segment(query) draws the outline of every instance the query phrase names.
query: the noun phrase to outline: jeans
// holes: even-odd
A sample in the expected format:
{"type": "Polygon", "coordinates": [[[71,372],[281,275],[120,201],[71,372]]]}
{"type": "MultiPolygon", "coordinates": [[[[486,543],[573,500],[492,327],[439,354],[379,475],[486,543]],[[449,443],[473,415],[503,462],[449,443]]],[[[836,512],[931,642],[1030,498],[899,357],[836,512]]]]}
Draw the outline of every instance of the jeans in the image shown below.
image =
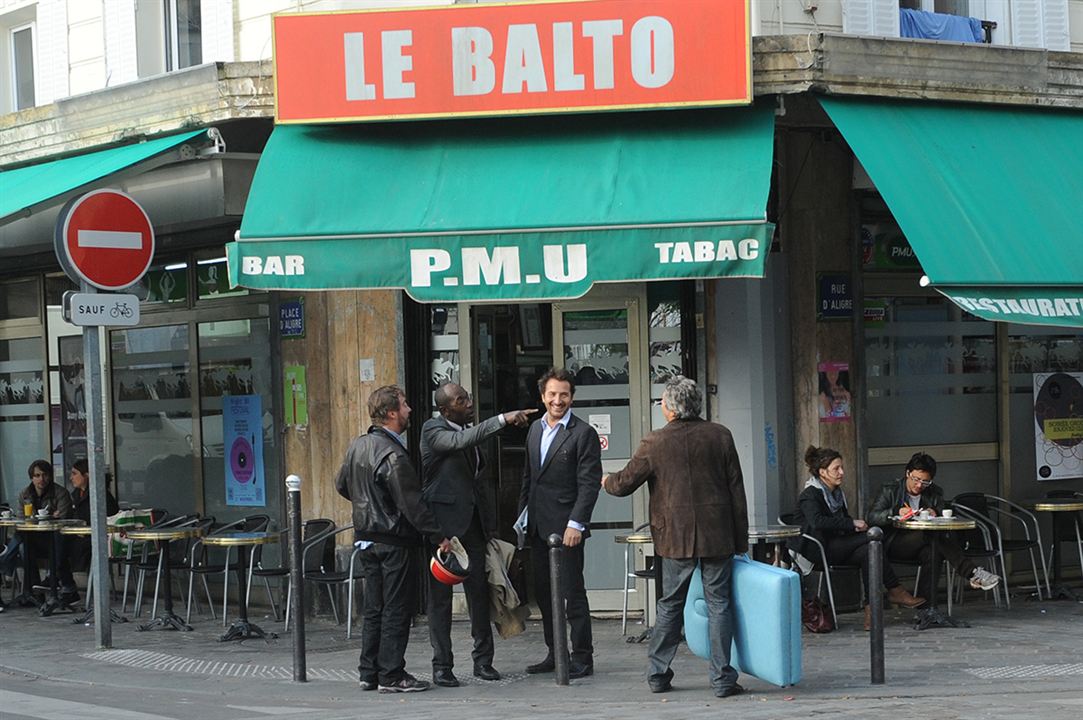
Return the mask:
{"type": "Polygon", "coordinates": [[[651,636],[648,652],[648,679],[654,682],[665,682],[673,676],[670,667],[680,641],[684,622],[684,607],[692,575],[698,563],[701,568],[705,597],[708,607],[708,628],[711,650],[709,673],[710,685],[716,690],[734,687],[739,675],[729,662],[733,638],[733,622],[731,604],[731,586],[732,556],[718,558],[662,559],[662,593],[657,602],[655,627],[651,636]]]}
{"type": "Polygon", "coordinates": [[[405,674],[405,653],[408,642],[417,575],[415,564],[415,549],[382,543],[375,543],[359,554],[361,569],[365,582],[361,650],[358,669],[360,680],[389,685],[401,680],[405,674]]]}

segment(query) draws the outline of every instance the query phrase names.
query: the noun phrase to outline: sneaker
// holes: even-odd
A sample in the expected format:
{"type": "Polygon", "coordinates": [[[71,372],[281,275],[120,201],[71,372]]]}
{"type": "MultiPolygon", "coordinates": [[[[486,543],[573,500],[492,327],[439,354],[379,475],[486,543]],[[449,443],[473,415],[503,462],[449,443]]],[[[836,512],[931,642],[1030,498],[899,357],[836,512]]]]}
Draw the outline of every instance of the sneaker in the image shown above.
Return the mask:
{"type": "Polygon", "coordinates": [[[428,690],[431,686],[428,681],[418,680],[408,673],[404,673],[403,677],[398,680],[387,685],[381,684],[377,687],[380,693],[404,693],[419,692],[428,690]]]}
{"type": "Polygon", "coordinates": [[[972,588],[978,590],[987,591],[997,587],[1000,582],[1000,577],[980,567],[975,567],[970,577],[969,581],[972,588]]]}
{"type": "Polygon", "coordinates": [[[377,690],[378,684],[375,680],[368,680],[361,679],[359,682],[359,686],[362,691],[370,691],[377,690]]]}

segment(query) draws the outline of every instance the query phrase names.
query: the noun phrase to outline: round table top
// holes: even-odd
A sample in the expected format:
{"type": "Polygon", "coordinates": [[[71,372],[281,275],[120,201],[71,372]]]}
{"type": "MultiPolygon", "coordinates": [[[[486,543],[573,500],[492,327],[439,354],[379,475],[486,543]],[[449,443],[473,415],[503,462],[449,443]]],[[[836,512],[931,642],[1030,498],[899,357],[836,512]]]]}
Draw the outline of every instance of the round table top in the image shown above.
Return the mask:
{"type": "Polygon", "coordinates": [[[22,532],[53,532],[59,530],[65,526],[65,522],[53,519],[40,519],[34,518],[20,521],[14,525],[15,529],[22,532]]]}
{"type": "Polygon", "coordinates": [[[774,540],[800,536],[801,530],[800,526],[786,525],[766,525],[749,527],[748,534],[750,540],[774,540]]]}
{"type": "Polygon", "coordinates": [[[13,527],[18,524],[24,522],[24,518],[17,518],[13,516],[8,517],[0,517],[0,527],[13,527]]]}
{"type": "Polygon", "coordinates": [[[1037,511],[1050,512],[1060,512],[1083,511],[1083,499],[1063,498],[1048,498],[1032,503],[1033,509],[1037,511]]]}
{"type": "Polygon", "coordinates": [[[188,538],[197,537],[203,534],[204,530],[198,527],[163,527],[161,528],[149,528],[135,529],[126,531],[126,536],[130,539],[144,541],[153,541],[157,540],[168,541],[188,538]]]}
{"type": "Polygon", "coordinates": [[[623,535],[616,535],[614,538],[615,542],[623,544],[648,544],[654,542],[649,530],[623,535]]]}
{"type": "Polygon", "coordinates": [[[976,528],[976,521],[957,517],[945,518],[937,516],[926,519],[916,517],[906,520],[895,519],[893,523],[895,527],[908,530],[933,530],[946,531],[971,530],[976,528]]]}
{"type": "Polygon", "coordinates": [[[279,532],[238,532],[205,535],[202,540],[205,545],[222,546],[241,546],[267,544],[278,542],[279,532]]]}
{"type": "MultiPolygon", "coordinates": [[[[81,536],[90,536],[92,529],[91,525],[81,524],[79,525],[68,525],[60,529],[60,534],[64,535],[81,536]]],[[[106,533],[118,533],[122,528],[113,525],[107,525],[106,533]]]]}

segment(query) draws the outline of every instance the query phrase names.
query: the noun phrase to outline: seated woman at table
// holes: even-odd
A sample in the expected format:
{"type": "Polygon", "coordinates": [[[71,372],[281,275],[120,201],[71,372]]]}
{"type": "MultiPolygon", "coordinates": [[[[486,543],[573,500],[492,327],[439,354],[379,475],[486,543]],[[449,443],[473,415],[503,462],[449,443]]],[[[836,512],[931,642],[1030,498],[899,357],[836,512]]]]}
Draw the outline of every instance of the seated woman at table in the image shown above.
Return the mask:
{"type": "MultiPolygon", "coordinates": [[[[58,567],[58,577],[61,583],[61,599],[69,599],[77,593],[73,574],[73,570],[83,570],[89,567],[91,556],[91,541],[89,537],[77,536],[65,536],[64,548],[58,567]]],[[[91,517],[89,486],[90,480],[88,462],[85,458],[74,461],[69,477],[72,487],[70,494],[73,508],[73,517],[90,525],[91,517]]],[[[120,509],[114,496],[108,490],[111,478],[108,472],[105,476],[106,490],[106,514],[110,516],[116,514],[120,509]]]]}
{"type": "MultiPolygon", "coordinates": [[[[70,496],[64,487],[54,482],[54,473],[52,464],[42,458],[32,462],[27,470],[31,483],[20,492],[18,505],[14,509],[17,515],[25,515],[25,510],[29,505],[31,515],[37,515],[39,510],[47,509],[49,519],[65,519],[70,517],[72,506],[70,496]]],[[[31,560],[30,565],[32,577],[26,579],[28,586],[36,585],[37,576],[37,560],[49,558],[49,543],[55,541],[53,533],[28,533],[16,532],[4,552],[0,554],[0,572],[6,575],[12,575],[17,566],[20,552],[28,552],[31,560]]]]}
{"type": "MultiPolygon", "coordinates": [[[[870,585],[867,558],[868,547],[867,524],[864,520],[851,518],[844,493],[841,487],[845,473],[842,457],[835,449],[810,446],[805,453],[805,462],[810,474],[799,497],[796,518],[805,534],[815,537],[823,544],[828,563],[832,565],[854,565],[860,567],[864,583],[864,630],[870,629],[870,614],[867,597],[870,585]]],[[[890,565],[885,563],[882,580],[889,602],[911,608],[925,604],[924,597],[915,597],[903,588],[890,565]]],[[[818,557],[817,553],[810,548],[799,547],[798,551],[807,557],[818,557]]]]}
{"type": "MultiPolygon", "coordinates": [[[[937,468],[936,460],[929,455],[920,452],[914,454],[906,465],[904,477],[884,484],[867,515],[869,524],[884,528],[885,555],[889,561],[918,562],[927,567],[931,559],[930,539],[925,532],[899,529],[893,526],[893,516],[904,517],[927,510],[931,516],[940,516],[944,508],[943,490],[933,482],[937,468]]],[[[963,577],[968,579],[973,589],[990,590],[999,585],[1000,577],[977,566],[963,554],[963,550],[950,533],[940,533],[938,545],[939,553],[963,577]]],[[[920,578],[918,593],[930,598],[932,572],[922,572],[920,578]]]]}

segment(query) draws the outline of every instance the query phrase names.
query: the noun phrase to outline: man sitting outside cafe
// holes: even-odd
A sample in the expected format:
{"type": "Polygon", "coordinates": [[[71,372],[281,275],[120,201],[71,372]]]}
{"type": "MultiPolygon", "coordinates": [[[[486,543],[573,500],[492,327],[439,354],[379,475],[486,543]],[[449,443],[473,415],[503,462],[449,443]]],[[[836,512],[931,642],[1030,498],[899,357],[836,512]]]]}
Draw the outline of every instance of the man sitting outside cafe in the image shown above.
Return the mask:
{"type": "MultiPolygon", "coordinates": [[[[40,517],[39,511],[46,510],[48,519],[68,519],[72,512],[71,496],[63,486],[55,483],[53,466],[45,459],[33,461],[27,470],[31,482],[20,492],[18,505],[14,509],[17,514],[40,517]]],[[[59,543],[59,535],[52,533],[27,533],[17,532],[0,556],[0,571],[5,575],[12,575],[18,564],[20,550],[29,554],[31,577],[23,579],[26,587],[39,586],[37,566],[38,561],[48,559],[50,550],[49,543],[59,543]]],[[[58,555],[61,548],[57,547],[58,555]]]]}
{"type": "MultiPolygon", "coordinates": [[[[868,524],[884,528],[884,547],[888,561],[916,562],[927,566],[931,558],[931,543],[925,532],[901,531],[893,526],[894,516],[905,517],[927,511],[930,516],[941,516],[944,509],[943,490],[933,482],[937,467],[936,461],[930,455],[920,452],[914,454],[906,465],[904,477],[884,484],[866,517],[868,524]]],[[[939,552],[961,576],[967,578],[972,588],[987,591],[997,586],[1001,580],[998,576],[976,565],[964,555],[963,549],[949,533],[943,533],[939,540],[939,552]]],[[[921,597],[932,597],[931,572],[922,572],[917,595],[921,597]]]]}

